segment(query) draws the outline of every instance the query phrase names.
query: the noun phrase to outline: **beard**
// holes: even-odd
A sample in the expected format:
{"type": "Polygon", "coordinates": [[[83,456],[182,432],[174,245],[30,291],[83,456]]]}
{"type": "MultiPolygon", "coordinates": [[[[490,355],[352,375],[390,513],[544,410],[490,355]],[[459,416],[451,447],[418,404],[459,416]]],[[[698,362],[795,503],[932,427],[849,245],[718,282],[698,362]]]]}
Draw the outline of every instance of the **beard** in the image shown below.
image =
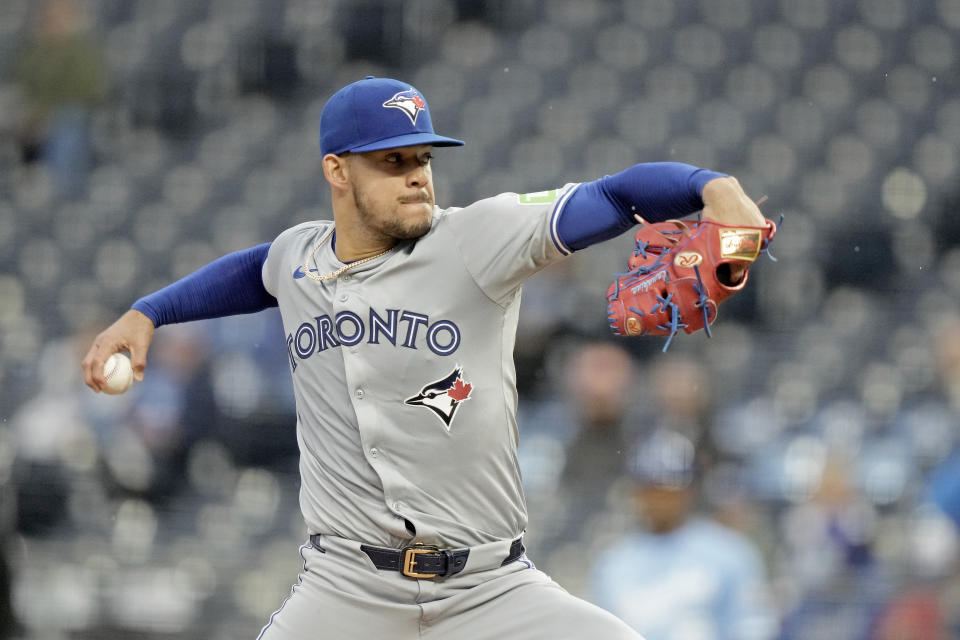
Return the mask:
{"type": "MultiPolygon", "coordinates": [[[[375,207],[365,193],[355,188],[354,193],[354,199],[357,210],[361,219],[367,227],[394,239],[401,240],[416,239],[425,235],[430,229],[432,225],[432,214],[422,217],[404,217],[395,211],[391,214],[378,215],[375,207]]],[[[432,206],[432,201],[424,203],[432,206]]]]}

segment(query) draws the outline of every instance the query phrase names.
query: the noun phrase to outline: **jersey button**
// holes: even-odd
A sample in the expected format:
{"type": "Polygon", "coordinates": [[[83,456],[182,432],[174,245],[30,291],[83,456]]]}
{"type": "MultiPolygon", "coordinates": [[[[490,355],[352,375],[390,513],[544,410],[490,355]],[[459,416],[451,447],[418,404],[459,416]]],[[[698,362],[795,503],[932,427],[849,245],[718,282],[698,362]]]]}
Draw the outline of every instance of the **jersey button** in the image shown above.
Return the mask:
{"type": "Polygon", "coordinates": [[[346,302],[349,298],[348,294],[344,293],[339,296],[339,300],[342,302],[346,302]]]}
{"type": "Polygon", "coordinates": [[[363,390],[364,389],[357,389],[355,392],[355,396],[359,399],[363,399],[365,394],[363,390]]]}
{"type": "Polygon", "coordinates": [[[370,449],[370,455],[375,458],[379,456],[379,450],[375,447],[370,449]]]}

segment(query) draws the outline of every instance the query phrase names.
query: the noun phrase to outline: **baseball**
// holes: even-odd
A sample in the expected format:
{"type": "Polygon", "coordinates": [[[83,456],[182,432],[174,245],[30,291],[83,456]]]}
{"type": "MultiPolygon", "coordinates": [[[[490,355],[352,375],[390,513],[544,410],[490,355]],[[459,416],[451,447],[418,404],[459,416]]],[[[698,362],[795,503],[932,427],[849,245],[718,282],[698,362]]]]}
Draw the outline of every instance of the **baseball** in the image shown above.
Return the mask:
{"type": "Polygon", "coordinates": [[[124,393],[133,384],[133,372],[131,362],[127,355],[120,353],[115,353],[108,358],[105,364],[103,373],[107,381],[107,383],[103,390],[107,394],[115,395],[124,393]]]}

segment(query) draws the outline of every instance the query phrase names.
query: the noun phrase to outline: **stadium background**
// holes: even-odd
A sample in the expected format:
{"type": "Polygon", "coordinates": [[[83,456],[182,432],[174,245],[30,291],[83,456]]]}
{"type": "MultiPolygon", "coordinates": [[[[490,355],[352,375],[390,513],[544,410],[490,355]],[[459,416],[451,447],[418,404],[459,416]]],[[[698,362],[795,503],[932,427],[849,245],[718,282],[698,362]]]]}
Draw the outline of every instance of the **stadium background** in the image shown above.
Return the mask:
{"type": "MultiPolygon", "coordinates": [[[[657,340],[625,342],[637,369],[621,438],[624,442],[673,416],[671,402],[652,380],[679,370],[695,376],[700,439],[710,459],[703,509],[727,513],[763,550],[785,638],[866,638],[879,610],[903,597],[934,604],[942,638],[960,635],[956,504],[929,500],[939,474],[950,477],[960,403],[960,267],[958,206],[960,0],[515,0],[188,0],[85,0],[78,14],[103,62],[104,89],[91,107],[74,112],[76,131],[89,133],[91,165],[52,166],[29,156],[20,135],[29,110],[15,62],[34,37],[40,2],[3,0],[0,13],[0,535],[12,573],[12,602],[28,638],[252,638],[295,580],[304,533],[296,503],[294,412],[278,319],[274,313],[167,328],[157,334],[146,382],[122,397],[94,396],[81,386],[79,360],[93,334],[140,296],[226,252],[269,240],[291,223],[330,216],[316,145],[319,110],[332,90],[369,74],[406,78],[426,94],[439,131],[468,141],[466,150],[437,152],[435,176],[439,204],[460,205],[503,191],[533,191],[594,178],[642,160],[682,160],[735,174],[771,217],[785,216],[772,261],[759,263],[748,291],[726,305],[713,339],[682,335],[664,356],[657,340]]],[[[521,391],[521,451],[534,521],[528,538],[534,559],[573,591],[585,595],[589,555],[631,524],[621,477],[606,478],[600,501],[572,502],[561,473],[567,453],[579,455],[565,365],[583,342],[606,337],[603,292],[631,243],[625,236],[535,277],[526,288],[517,358],[521,391]]]]}

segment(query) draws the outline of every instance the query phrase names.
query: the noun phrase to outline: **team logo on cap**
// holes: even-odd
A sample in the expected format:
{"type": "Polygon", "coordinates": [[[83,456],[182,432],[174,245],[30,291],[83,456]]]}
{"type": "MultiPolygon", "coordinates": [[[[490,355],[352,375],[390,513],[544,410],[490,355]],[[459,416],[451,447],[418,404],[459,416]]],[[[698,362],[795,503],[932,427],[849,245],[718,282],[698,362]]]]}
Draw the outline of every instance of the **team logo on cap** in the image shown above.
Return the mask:
{"type": "Polygon", "coordinates": [[[465,381],[462,376],[462,368],[457,366],[449,375],[442,379],[425,385],[418,394],[403,401],[407,405],[424,407],[432,411],[441,421],[448,432],[450,431],[450,426],[459,407],[463,402],[469,399],[473,388],[471,384],[465,381]]]}
{"type": "Polygon", "coordinates": [[[418,114],[426,109],[426,104],[424,100],[415,89],[411,88],[410,89],[396,93],[393,97],[383,103],[382,107],[399,109],[407,115],[413,125],[416,125],[418,114]]]}

